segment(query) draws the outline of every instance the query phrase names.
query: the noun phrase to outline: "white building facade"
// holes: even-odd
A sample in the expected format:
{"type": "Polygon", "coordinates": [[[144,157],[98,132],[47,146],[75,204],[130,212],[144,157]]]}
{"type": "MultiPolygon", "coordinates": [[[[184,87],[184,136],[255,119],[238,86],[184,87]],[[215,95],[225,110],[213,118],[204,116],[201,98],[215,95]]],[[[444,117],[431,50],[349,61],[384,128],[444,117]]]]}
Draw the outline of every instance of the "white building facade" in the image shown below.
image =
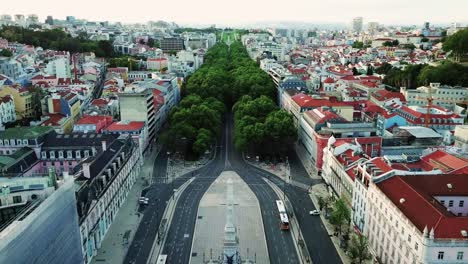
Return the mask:
{"type": "Polygon", "coordinates": [[[468,239],[466,228],[468,224],[468,198],[467,194],[468,184],[460,184],[467,181],[461,179],[467,175],[447,175],[409,176],[394,176],[376,183],[371,183],[368,192],[368,227],[364,233],[369,239],[369,245],[372,253],[384,263],[415,263],[419,264],[468,263],[468,239]],[[461,195],[457,197],[451,196],[449,192],[455,192],[461,195]],[[436,183],[442,186],[427,186],[436,183]],[[441,194],[432,196],[434,192],[441,194]]]}
{"type": "MultiPolygon", "coordinates": [[[[97,253],[107,232],[119,210],[140,173],[142,162],[141,152],[130,137],[121,136],[121,138],[125,138],[123,142],[115,142],[109,146],[108,152],[114,151],[110,159],[108,159],[108,154],[103,153],[93,162],[106,162],[106,165],[95,175],[93,175],[93,164],[83,163],[83,176],[89,180],[87,186],[91,185],[95,185],[100,191],[95,199],[91,202],[86,215],[81,217],[80,222],[80,230],[82,242],[82,249],[85,259],[84,263],[90,263],[92,259],[97,253]]],[[[80,196],[80,189],[77,196],[80,196]]],[[[123,140],[119,138],[117,141],[123,140]]]]}
{"type": "Polygon", "coordinates": [[[16,121],[16,117],[15,106],[14,101],[12,96],[6,96],[4,97],[0,97],[0,126],[7,123],[16,121]]]}

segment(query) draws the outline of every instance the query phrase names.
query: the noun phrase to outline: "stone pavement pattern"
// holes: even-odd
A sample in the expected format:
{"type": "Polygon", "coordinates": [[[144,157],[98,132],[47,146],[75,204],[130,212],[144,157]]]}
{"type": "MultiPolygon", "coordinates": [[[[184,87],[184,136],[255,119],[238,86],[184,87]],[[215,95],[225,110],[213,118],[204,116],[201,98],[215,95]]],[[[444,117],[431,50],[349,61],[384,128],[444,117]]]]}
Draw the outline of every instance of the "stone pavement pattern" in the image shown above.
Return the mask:
{"type": "Polygon", "coordinates": [[[240,253],[243,259],[249,258],[252,259],[256,256],[257,263],[269,264],[269,260],[267,247],[259,203],[255,195],[245,182],[241,179],[237,173],[230,171],[225,171],[212,184],[202,198],[199,206],[197,219],[192,246],[192,256],[189,263],[195,264],[199,264],[203,263],[203,254],[205,254],[205,261],[209,260],[211,253],[214,259],[222,254],[223,246],[226,205],[226,192],[228,179],[232,179],[234,198],[234,214],[233,221],[237,229],[240,253]]]}

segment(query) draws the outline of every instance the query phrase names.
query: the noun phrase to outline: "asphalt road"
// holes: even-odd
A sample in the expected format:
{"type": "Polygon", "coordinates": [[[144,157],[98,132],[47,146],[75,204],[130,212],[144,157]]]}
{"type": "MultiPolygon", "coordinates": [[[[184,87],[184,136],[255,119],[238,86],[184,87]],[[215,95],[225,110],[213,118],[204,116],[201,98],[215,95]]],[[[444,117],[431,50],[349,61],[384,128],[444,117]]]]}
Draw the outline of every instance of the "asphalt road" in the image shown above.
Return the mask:
{"type": "MultiPolygon", "coordinates": [[[[255,167],[245,162],[241,154],[234,149],[232,137],[232,120],[227,120],[223,135],[214,160],[194,173],[196,178],[185,190],[180,197],[170,226],[162,253],[168,255],[168,263],[181,264],[188,263],[190,257],[191,247],[199,202],[210,185],[223,170],[235,170],[249,186],[257,197],[260,204],[269,255],[271,263],[298,263],[296,251],[290,233],[279,230],[279,219],[275,202],[278,198],[275,192],[261,179],[266,176],[283,190],[283,181],[271,174],[255,167]]],[[[161,177],[165,177],[166,172],[167,158],[163,150],[154,165],[153,177],[157,179],[148,192],[151,203],[144,211],[144,216],[129,250],[124,263],[146,263],[167,201],[172,196],[172,186],[161,182],[161,177]]],[[[315,209],[306,191],[292,185],[286,185],[286,193],[292,204],[307,246],[314,264],[321,263],[342,263],[332,243],[330,238],[319,217],[308,216],[308,212],[315,209]]],[[[293,179],[306,185],[318,183],[320,181],[310,179],[295,154],[291,154],[289,158],[291,166],[291,174],[293,179]]],[[[178,188],[191,177],[179,177],[174,183],[174,188],[178,188]]]]}
{"type": "MultiPolygon", "coordinates": [[[[165,182],[167,163],[167,157],[166,152],[162,149],[155,162],[153,168],[153,176],[152,174],[154,184],[148,188],[145,196],[150,199],[149,205],[139,208],[139,210],[143,216],[125,258],[124,263],[146,263],[148,257],[151,251],[152,246],[157,234],[159,225],[164,211],[166,207],[166,202],[170,199],[172,194],[171,185],[166,183],[165,182]]],[[[179,180],[179,179],[174,182],[174,186],[177,187],[183,184],[184,180],[179,180]]]]}
{"type": "MultiPolygon", "coordinates": [[[[266,171],[260,169],[249,164],[250,171],[256,172],[256,176],[266,177],[269,179],[281,189],[285,191],[287,196],[291,202],[294,212],[294,217],[296,217],[300,226],[302,233],[313,263],[342,263],[341,259],[336,251],[329,235],[319,217],[309,215],[309,211],[316,209],[309,196],[307,191],[301,188],[288,184],[284,185],[284,181],[280,179],[276,176],[266,171]]],[[[289,160],[291,168],[291,178],[297,182],[303,183],[305,185],[314,185],[322,182],[322,180],[312,179],[309,177],[304,167],[295,153],[290,153],[289,160]]]]}
{"type": "Polygon", "coordinates": [[[287,232],[281,231],[279,227],[279,218],[275,202],[278,198],[273,190],[260,177],[256,177],[247,171],[242,159],[238,158],[240,155],[234,151],[232,136],[231,122],[226,122],[222,141],[218,149],[215,159],[208,165],[196,172],[196,180],[186,188],[179,199],[175,212],[166,240],[162,253],[167,255],[167,259],[169,263],[180,264],[188,263],[190,256],[194,230],[199,203],[203,195],[214,180],[225,170],[234,170],[244,179],[257,197],[260,204],[270,260],[272,264],[289,263],[298,263],[296,252],[291,235],[287,232]],[[237,154],[235,157],[231,154],[237,154]]]}

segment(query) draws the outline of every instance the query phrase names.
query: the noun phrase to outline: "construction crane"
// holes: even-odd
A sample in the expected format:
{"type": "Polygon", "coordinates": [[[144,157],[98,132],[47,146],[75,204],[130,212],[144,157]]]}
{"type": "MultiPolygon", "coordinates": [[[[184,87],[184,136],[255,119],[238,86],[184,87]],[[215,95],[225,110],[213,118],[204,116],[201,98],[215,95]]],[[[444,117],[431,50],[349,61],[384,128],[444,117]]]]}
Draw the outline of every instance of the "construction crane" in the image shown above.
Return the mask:
{"type": "MultiPolygon", "coordinates": [[[[416,99],[421,100],[427,100],[427,106],[424,123],[425,123],[425,127],[429,127],[430,125],[430,118],[431,110],[433,107],[433,103],[434,99],[432,96],[432,88],[430,85],[428,88],[428,93],[427,97],[419,97],[421,96],[416,97],[416,99]]],[[[455,103],[454,102],[453,100],[447,100],[440,98],[435,99],[439,102],[455,103]]],[[[468,102],[467,101],[463,101],[461,103],[463,104],[467,104],[468,102]]]]}

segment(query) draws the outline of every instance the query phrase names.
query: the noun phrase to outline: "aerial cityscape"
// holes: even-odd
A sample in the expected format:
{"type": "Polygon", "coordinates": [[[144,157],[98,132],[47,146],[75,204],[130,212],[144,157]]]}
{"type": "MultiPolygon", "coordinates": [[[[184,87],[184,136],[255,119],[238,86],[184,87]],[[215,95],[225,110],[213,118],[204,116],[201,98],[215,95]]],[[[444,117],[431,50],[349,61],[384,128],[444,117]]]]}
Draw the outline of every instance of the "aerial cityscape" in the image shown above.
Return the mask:
{"type": "Polygon", "coordinates": [[[253,1],[222,2],[210,0],[186,3],[140,1],[135,4],[85,0],[74,4],[50,0],[23,2],[4,3],[0,12],[0,264],[341,264],[468,264],[468,2],[457,0],[445,2],[384,0],[305,2],[253,1]]]}

